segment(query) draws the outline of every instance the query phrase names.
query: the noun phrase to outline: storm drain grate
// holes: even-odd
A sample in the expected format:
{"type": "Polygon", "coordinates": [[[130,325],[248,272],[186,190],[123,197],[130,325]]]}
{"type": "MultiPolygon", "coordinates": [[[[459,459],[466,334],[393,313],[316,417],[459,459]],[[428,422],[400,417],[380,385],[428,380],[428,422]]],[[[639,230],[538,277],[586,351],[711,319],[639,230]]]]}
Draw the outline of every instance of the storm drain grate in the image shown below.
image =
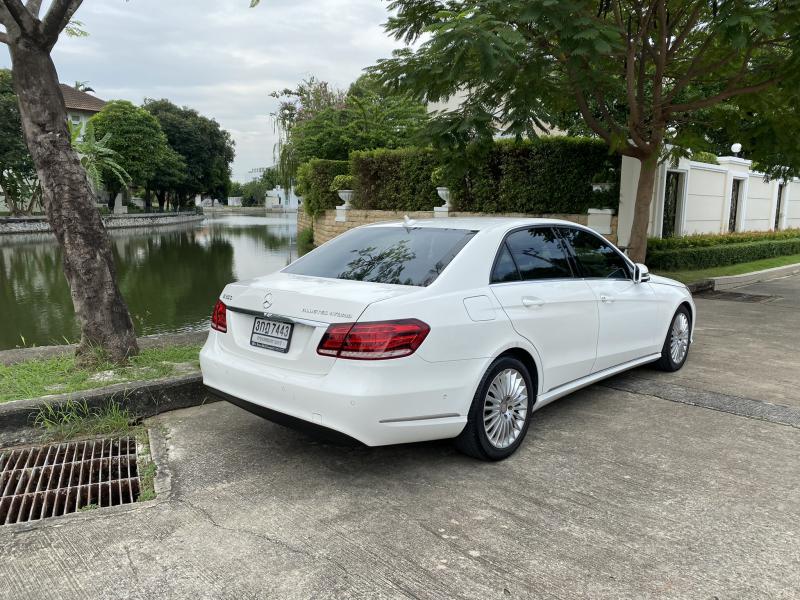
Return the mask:
{"type": "Polygon", "coordinates": [[[105,507],[135,502],[140,490],[135,439],[130,437],[53,444],[37,447],[8,450],[0,454],[0,525],[32,521],[76,512],[87,506],[105,507]]]}

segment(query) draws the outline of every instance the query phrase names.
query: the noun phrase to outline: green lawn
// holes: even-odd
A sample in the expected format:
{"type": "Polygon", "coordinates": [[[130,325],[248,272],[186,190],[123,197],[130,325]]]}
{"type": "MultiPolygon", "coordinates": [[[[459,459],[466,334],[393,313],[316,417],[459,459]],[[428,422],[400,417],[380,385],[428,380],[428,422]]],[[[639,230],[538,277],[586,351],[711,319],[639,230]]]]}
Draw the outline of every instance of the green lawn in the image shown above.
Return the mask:
{"type": "Polygon", "coordinates": [[[694,270],[663,272],[654,271],[654,273],[680,281],[684,283],[692,283],[714,277],[733,275],[737,275],[766,269],[800,263],[800,254],[789,255],[718,267],[704,269],[694,270]]]}
{"type": "Polygon", "coordinates": [[[80,368],[76,366],[74,355],[67,354],[51,358],[28,361],[8,366],[0,365],[0,403],[9,401],[98,388],[130,381],[158,379],[182,372],[199,368],[198,357],[200,345],[145,349],[137,356],[131,359],[128,365],[121,367],[101,360],[91,368],[80,368]]]}

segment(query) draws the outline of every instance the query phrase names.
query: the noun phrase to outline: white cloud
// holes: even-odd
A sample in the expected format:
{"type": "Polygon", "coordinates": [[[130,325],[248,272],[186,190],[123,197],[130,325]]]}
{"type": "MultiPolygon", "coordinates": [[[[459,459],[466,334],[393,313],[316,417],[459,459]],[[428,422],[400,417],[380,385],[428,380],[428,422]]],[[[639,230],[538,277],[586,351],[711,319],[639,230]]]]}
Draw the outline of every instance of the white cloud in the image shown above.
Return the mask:
{"type": "MultiPolygon", "coordinates": [[[[203,114],[216,119],[236,139],[235,179],[246,179],[250,169],[272,163],[272,149],[276,139],[269,117],[277,102],[268,95],[271,91],[293,86],[298,80],[311,74],[344,88],[358,76],[363,68],[390,54],[397,43],[383,32],[382,24],[388,16],[382,0],[264,0],[256,9],[248,9],[249,0],[94,0],[84,3],[76,15],[90,34],[89,38],[61,39],[52,54],[62,82],[87,81],[103,99],[124,98],[139,103],[145,98],[168,98],[178,104],[191,106],[203,114]]],[[[9,66],[8,56],[3,56],[0,65],[9,66]]]]}

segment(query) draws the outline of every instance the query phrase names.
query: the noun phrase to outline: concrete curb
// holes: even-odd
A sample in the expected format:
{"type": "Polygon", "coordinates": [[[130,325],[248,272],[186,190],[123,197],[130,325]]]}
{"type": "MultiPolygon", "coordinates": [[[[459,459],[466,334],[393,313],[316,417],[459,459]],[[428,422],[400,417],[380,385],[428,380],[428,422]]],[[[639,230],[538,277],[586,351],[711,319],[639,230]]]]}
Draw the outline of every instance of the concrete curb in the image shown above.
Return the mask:
{"type": "Polygon", "coordinates": [[[776,278],[800,273],[800,262],[795,264],[772,268],[739,275],[717,277],[710,280],[713,284],[713,290],[725,290],[754,283],[765,281],[776,278]]]}
{"type": "Polygon", "coordinates": [[[85,401],[90,409],[102,408],[112,401],[119,402],[138,418],[144,419],[165,412],[199,405],[214,400],[207,397],[200,372],[191,374],[157,380],[124,383],[93,390],[48,396],[38,398],[12,401],[0,404],[0,445],[12,445],[17,441],[29,439],[36,413],[45,405],[62,406],[69,401],[85,401]]]}
{"type": "Polygon", "coordinates": [[[776,278],[800,273],[800,263],[747,273],[739,275],[727,276],[722,276],[713,278],[705,279],[687,284],[689,291],[694,294],[706,291],[718,291],[731,289],[737,287],[759,282],[767,281],[776,278]]]}

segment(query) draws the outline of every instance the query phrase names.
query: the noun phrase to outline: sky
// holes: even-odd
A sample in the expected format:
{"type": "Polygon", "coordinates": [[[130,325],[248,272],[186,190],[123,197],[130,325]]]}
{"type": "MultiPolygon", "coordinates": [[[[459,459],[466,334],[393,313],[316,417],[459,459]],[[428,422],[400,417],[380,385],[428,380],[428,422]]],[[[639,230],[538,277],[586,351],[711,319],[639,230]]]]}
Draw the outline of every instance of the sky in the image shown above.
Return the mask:
{"type": "MultiPolygon", "coordinates": [[[[269,115],[278,104],[268,93],[292,86],[310,74],[344,89],[367,67],[400,45],[384,33],[382,25],[388,17],[384,0],[263,0],[259,6],[250,10],[248,0],[86,0],[75,16],[89,34],[88,38],[61,38],[52,53],[62,83],[87,82],[103,100],[126,99],[139,104],[146,98],[167,98],[177,104],[189,106],[216,120],[231,133],[237,145],[232,178],[247,182],[251,168],[272,165],[276,135],[269,115]]],[[[10,67],[8,53],[1,53],[0,66],[10,67]]]]}

